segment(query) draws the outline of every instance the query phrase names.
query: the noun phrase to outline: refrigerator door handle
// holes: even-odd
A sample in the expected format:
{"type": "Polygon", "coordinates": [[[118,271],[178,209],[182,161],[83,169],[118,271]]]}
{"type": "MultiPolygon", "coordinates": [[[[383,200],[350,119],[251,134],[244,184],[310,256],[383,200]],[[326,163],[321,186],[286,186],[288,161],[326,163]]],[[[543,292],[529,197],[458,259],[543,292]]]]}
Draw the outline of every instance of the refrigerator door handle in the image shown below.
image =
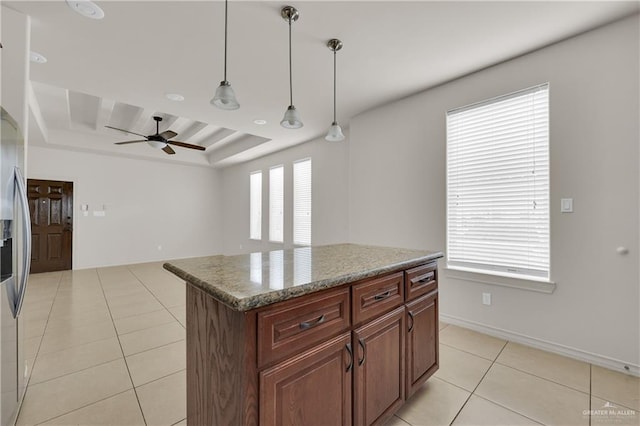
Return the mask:
{"type": "Polygon", "coordinates": [[[15,318],[19,315],[24,300],[29,272],[31,263],[31,254],[32,244],[31,225],[30,212],[25,184],[25,180],[19,167],[15,166],[16,193],[19,198],[19,203],[22,208],[23,228],[25,239],[23,245],[23,266],[20,277],[20,282],[17,289],[17,297],[15,301],[15,318]]]}

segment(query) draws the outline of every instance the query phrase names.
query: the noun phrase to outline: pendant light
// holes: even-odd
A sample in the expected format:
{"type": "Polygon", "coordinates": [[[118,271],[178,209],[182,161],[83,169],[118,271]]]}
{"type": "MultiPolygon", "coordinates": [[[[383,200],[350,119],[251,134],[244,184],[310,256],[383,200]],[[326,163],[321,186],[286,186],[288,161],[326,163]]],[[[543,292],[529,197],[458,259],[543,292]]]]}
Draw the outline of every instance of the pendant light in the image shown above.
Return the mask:
{"type": "Polygon", "coordinates": [[[233,89],[227,79],[227,33],[228,1],[225,0],[225,36],[224,43],[225,41],[224,50],[224,79],[220,84],[216,91],[214,96],[210,103],[219,108],[225,110],[237,110],[240,106],[237,100],[233,89]]]}
{"type": "Polygon", "coordinates": [[[334,65],[333,70],[333,121],[326,136],[325,135],[325,140],[335,142],[341,141],[345,139],[345,137],[340,126],[338,125],[336,117],[336,52],[343,47],[343,43],[338,39],[332,39],[327,42],[327,45],[333,52],[334,59],[333,64],[334,65]]]}
{"type": "Polygon", "coordinates": [[[288,22],[289,26],[289,62],[290,104],[285,113],[283,119],[280,123],[282,127],[290,129],[297,129],[303,127],[303,125],[298,112],[293,104],[292,83],[292,69],[291,36],[291,24],[299,19],[299,14],[298,10],[291,6],[286,6],[281,9],[281,15],[284,20],[288,22]]]}

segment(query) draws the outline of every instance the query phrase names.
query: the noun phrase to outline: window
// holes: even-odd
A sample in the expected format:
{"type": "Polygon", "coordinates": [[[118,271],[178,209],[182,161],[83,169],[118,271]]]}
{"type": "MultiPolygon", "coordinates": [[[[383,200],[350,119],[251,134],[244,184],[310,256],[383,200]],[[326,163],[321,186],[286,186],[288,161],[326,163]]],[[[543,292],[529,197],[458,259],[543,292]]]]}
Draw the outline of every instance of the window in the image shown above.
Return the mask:
{"type": "Polygon", "coordinates": [[[449,268],[536,279],[549,279],[549,84],[538,86],[476,104],[449,111],[447,115],[447,263],[449,268]]]}
{"type": "Polygon", "coordinates": [[[312,176],[311,159],[296,161],[293,166],[293,243],[297,245],[311,245],[311,226],[312,204],[312,176]]]}
{"type": "Polygon", "coordinates": [[[262,236],[262,171],[251,173],[250,178],[250,239],[260,240],[262,236]]]}
{"type": "Polygon", "coordinates": [[[270,168],[269,177],[269,239],[273,242],[283,242],[284,202],[284,169],[282,165],[270,168]]]}

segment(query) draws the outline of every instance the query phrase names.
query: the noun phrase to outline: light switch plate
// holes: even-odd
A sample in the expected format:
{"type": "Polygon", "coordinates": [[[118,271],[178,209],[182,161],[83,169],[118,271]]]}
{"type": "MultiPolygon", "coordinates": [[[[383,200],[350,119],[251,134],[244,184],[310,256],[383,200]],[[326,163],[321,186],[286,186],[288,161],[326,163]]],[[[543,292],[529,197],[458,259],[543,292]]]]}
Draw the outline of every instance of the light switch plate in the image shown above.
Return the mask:
{"type": "Polygon", "coordinates": [[[562,199],[561,200],[561,213],[572,213],[573,211],[573,199],[571,198],[564,198],[562,199]]]}

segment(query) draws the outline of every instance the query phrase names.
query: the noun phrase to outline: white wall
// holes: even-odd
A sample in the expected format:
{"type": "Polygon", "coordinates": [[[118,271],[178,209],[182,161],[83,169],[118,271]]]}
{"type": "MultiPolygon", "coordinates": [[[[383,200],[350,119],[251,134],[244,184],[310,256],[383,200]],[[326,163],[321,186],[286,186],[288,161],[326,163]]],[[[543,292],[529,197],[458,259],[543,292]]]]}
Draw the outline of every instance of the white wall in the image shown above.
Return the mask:
{"type": "Polygon", "coordinates": [[[27,86],[29,73],[30,29],[30,17],[1,5],[0,9],[1,21],[1,39],[4,47],[0,51],[1,64],[0,103],[5,110],[16,120],[25,138],[27,138],[28,122],[27,86]]]}
{"type": "Polygon", "coordinates": [[[224,169],[223,173],[224,203],[223,227],[224,231],[224,252],[230,254],[291,247],[292,235],[292,163],[298,159],[312,158],[312,245],[321,245],[348,241],[348,180],[347,173],[348,147],[347,143],[332,143],[320,138],[256,160],[224,169]],[[268,244],[268,191],[269,167],[284,164],[285,208],[285,229],[284,236],[285,244],[268,244]],[[263,172],[263,223],[262,227],[263,241],[249,240],[249,173],[260,170],[263,172]]]}
{"type": "Polygon", "coordinates": [[[397,102],[365,113],[351,121],[349,164],[350,200],[350,238],[351,242],[445,250],[445,237],[445,114],[447,110],[545,82],[550,82],[551,240],[551,277],[558,285],[553,295],[451,278],[441,273],[441,314],[453,321],[505,336],[619,368],[626,363],[637,371],[640,363],[639,224],[639,44],[638,15],[476,73],[397,102]],[[560,198],[574,197],[574,214],[560,214],[560,198]],[[493,306],[482,306],[481,292],[493,293],[493,306]],[[626,246],[631,253],[625,257],[616,253],[617,246],[626,246]]]}
{"type": "Polygon", "coordinates": [[[222,222],[220,172],[210,168],[171,164],[151,161],[30,146],[28,152],[29,178],[70,181],[74,182],[74,215],[73,268],[76,269],[217,254],[222,250],[221,226],[222,222]],[[85,217],[79,209],[82,204],[89,204],[89,216],[85,217]],[[104,204],[106,217],[93,217],[93,210],[102,210],[104,204]]]}

